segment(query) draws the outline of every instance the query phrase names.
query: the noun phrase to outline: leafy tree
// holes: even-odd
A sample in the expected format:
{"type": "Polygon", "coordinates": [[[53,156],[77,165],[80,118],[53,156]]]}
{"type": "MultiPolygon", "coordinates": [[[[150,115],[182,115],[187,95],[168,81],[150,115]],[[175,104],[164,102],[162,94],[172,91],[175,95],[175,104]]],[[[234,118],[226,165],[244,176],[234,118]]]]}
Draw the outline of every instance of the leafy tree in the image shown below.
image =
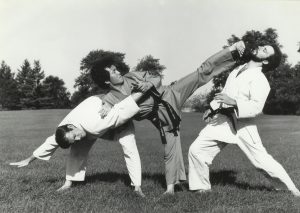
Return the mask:
{"type": "Polygon", "coordinates": [[[271,86],[272,89],[267,100],[264,111],[269,114],[295,114],[300,115],[300,63],[293,67],[289,64],[285,64],[281,65],[277,69],[276,75],[270,76],[272,77],[271,86]]]}
{"type": "Polygon", "coordinates": [[[205,110],[204,101],[205,103],[206,98],[204,94],[197,94],[192,96],[184,103],[183,108],[189,108],[193,109],[198,112],[204,112],[205,110]]]}
{"type": "Polygon", "coordinates": [[[77,90],[72,94],[71,99],[71,103],[72,107],[74,107],[84,100],[86,98],[94,94],[89,90],[90,89],[86,87],[82,87],[78,90],[77,90]]]}
{"type": "Polygon", "coordinates": [[[55,76],[49,75],[51,76],[46,77],[42,83],[41,86],[41,91],[42,97],[37,99],[36,101],[39,106],[39,107],[56,108],[63,108],[70,107],[70,99],[69,101],[70,94],[66,89],[64,81],[55,76]]]}
{"type": "Polygon", "coordinates": [[[155,59],[152,55],[146,55],[146,56],[142,58],[134,69],[137,71],[149,71],[152,75],[159,76],[163,76],[162,72],[163,72],[164,68],[165,69],[167,68],[165,66],[160,64],[159,61],[159,59],[155,59]]]}
{"type": "Polygon", "coordinates": [[[11,72],[11,68],[3,61],[1,62],[0,71],[0,104],[2,108],[11,109],[18,109],[19,105],[19,95],[17,85],[17,83],[14,78],[14,73],[11,72]]]}
{"type": "Polygon", "coordinates": [[[74,88],[78,89],[73,93],[71,100],[72,104],[72,105],[76,105],[89,96],[101,93],[105,93],[106,91],[98,87],[97,85],[93,84],[92,80],[90,76],[90,70],[92,66],[92,65],[95,61],[107,56],[112,56],[116,62],[117,68],[121,73],[121,74],[125,74],[129,71],[129,67],[124,61],[125,55],[124,53],[108,51],[100,50],[95,50],[93,51],[92,51],[85,57],[81,60],[80,69],[81,71],[80,76],[75,79],[75,83],[74,88]]]}

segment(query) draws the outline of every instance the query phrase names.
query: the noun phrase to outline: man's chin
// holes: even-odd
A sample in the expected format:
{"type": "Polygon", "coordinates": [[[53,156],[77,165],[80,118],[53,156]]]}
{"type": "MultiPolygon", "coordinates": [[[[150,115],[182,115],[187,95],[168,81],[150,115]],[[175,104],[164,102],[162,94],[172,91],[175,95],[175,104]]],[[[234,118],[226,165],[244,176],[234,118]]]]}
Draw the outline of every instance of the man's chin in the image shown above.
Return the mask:
{"type": "Polygon", "coordinates": [[[263,59],[259,58],[255,55],[254,55],[250,58],[255,62],[261,62],[265,60],[263,59]]]}

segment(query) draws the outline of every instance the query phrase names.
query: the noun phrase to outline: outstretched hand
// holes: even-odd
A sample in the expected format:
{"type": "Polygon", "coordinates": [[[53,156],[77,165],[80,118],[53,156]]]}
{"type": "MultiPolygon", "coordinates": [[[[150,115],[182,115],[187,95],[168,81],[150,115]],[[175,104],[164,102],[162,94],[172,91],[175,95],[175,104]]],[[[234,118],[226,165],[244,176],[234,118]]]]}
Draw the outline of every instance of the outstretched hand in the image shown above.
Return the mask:
{"type": "Polygon", "coordinates": [[[19,168],[27,166],[35,159],[36,159],[36,158],[32,156],[28,158],[17,162],[13,162],[9,163],[9,165],[18,167],[19,168]]]}

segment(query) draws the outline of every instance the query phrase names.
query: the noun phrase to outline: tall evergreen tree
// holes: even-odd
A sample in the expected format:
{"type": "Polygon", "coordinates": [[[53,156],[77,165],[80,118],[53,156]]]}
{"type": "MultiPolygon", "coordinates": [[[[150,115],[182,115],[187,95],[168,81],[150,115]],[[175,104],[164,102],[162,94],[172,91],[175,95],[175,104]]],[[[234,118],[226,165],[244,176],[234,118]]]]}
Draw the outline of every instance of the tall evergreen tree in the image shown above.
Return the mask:
{"type": "Polygon", "coordinates": [[[37,60],[34,61],[33,68],[32,68],[30,63],[26,58],[21,66],[16,77],[16,80],[18,84],[18,88],[21,98],[21,102],[25,107],[36,108],[40,107],[35,105],[39,102],[37,102],[37,99],[41,98],[42,95],[40,89],[41,91],[41,80],[45,77],[44,72],[41,67],[40,62],[37,60]]]}
{"type": "Polygon", "coordinates": [[[16,80],[18,84],[18,90],[21,97],[22,98],[32,98],[33,96],[33,90],[34,86],[32,81],[30,79],[31,73],[31,67],[30,63],[26,58],[18,71],[16,78],[16,80]]]}
{"type": "Polygon", "coordinates": [[[33,69],[32,67],[31,74],[32,78],[34,82],[33,81],[34,86],[33,93],[34,98],[40,98],[42,94],[41,93],[41,82],[44,78],[45,76],[44,72],[41,67],[39,60],[34,60],[33,69]]]}
{"type": "Polygon", "coordinates": [[[0,104],[2,108],[11,109],[17,109],[20,107],[19,104],[19,95],[17,85],[17,83],[14,78],[14,73],[11,72],[11,68],[3,61],[1,62],[0,71],[0,104]]]}

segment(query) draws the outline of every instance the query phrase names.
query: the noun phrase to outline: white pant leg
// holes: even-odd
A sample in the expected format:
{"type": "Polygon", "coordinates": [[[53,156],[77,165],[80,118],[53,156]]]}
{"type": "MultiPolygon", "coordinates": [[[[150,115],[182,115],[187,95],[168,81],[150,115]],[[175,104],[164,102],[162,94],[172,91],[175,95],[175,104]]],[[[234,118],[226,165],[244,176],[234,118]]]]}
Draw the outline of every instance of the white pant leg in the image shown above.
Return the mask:
{"type": "Polygon", "coordinates": [[[286,185],[287,188],[292,191],[297,190],[296,186],[295,185],[285,170],[280,163],[279,163],[269,154],[268,153],[264,147],[259,137],[255,141],[250,139],[252,138],[251,137],[243,138],[239,137],[240,140],[237,144],[246,155],[251,162],[256,168],[264,171],[273,178],[280,181],[281,182],[286,185]]]}
{"type": "Polygon", "coordinates": [[[141,168],[141,163],[139,153],[136,144],[135,133],[134,126],[132,122],[128,123],[130,124],[126,124],[126,128],[119,132],[117,136],[120,144],[121,144],[123,151],[126,164],[129,174],[131,181],[131,185],[136,186],[141,186],[141,178],[142,180],[141,173],[142,175],[141,168]]]}
{"type": "Polygon", "coordinates": [[[96,139],[91,139],[89,140],[84,140],[74,143],[70,148],[70,153],[68,157],[66,168],[66,180],[77,181],[83,181],[85,180],[86,168],[87,164],[88,154],[96,139]]]}
{"type": "Polygon", "coordinates": [[[188,157],[189,161],[189,189],[192,190],[201,190],[199,189],[207,190],[211,189],[211,186],[209,178],[209,167],[212,163],[212,162],[215,157],[227,144],[213,139],[200,134],[196,140],[192,143],[189,149],[188,157]]]}

